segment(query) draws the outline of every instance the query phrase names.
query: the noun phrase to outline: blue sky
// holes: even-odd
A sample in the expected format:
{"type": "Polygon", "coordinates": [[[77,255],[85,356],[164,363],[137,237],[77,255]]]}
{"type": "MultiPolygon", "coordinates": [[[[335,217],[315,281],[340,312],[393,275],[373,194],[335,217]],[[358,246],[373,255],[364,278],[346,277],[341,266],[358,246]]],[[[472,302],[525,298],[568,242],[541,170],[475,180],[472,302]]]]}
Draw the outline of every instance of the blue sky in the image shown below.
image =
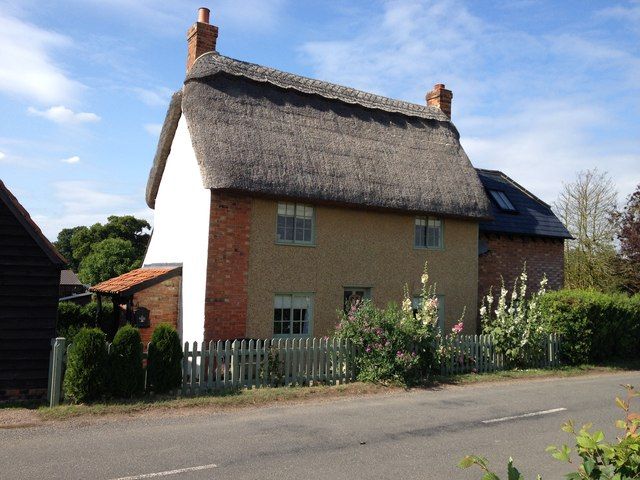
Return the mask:
{"type": "Polygon", "coordinates": [[[220,27],[218,50],[228,56],[419,103],[434,83],[444,83],[454,91],[453,118],[474,166],[503,170],[545,200],[552,203],[563,183],[571,180],[578,170],[596,167],[611,173],[622,199],[640,182],[640,2],[636,1],[429,1],[359,1],[213,0],[206,2],[155,0],[68,0],[64,2],[0,1],[0,176],[52,240],[61,228],[104,221],[107,215],[130,213],[153,220],[144,200],[146,181],[170,94],[180,87],[185,74],[186,30],[194,22],[199,5],[212,8],[212,22],[220,27]]]}

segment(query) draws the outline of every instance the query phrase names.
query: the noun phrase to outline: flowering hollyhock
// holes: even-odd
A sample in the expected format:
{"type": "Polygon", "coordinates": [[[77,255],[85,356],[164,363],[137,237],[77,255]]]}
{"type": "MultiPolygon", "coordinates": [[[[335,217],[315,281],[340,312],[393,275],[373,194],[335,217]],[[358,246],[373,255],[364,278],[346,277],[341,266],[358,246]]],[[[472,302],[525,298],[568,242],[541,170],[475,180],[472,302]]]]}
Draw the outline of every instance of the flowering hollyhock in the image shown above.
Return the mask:
{"type": "Polygon", "coordinates": [[[456,334],[458,334],[462,332],[464,325],[465,324],[461,321],[460,321],[452,327],[452,332],[456,334]]]}

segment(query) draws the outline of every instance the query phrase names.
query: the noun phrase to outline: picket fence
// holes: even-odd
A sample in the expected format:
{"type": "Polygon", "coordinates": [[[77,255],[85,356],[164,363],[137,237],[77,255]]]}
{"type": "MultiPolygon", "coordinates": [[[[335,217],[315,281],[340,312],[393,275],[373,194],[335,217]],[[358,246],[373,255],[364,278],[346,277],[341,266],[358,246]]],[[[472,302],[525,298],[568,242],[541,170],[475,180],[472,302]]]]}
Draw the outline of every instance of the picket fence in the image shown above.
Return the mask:
{"type": "MultiPolygon", "coordinates": [[[[443,343],[446,353],[445,359],[441,364],[441,375],[449,375],[467,373],[485,373],[503,370],[509,366],[505,364],[504,355],[498,352],[493,338],[489,335],[457,335],[445,337],[443,343]]],[[[560,351],[560,336],[556,334],[551,334],[541,343],[538,355],[532,355],[525,359],[525,368],[552,368],[560,365],[559,357],[560,351]]]]}
{"type": "MultiPolygon", "coordinates": [[[[199,347],[198,342],[185,342],[183,352],[181,393],[186,396],[201,395],[220,390],[236,388],[258,388],[276,386],[334,384],[344,384],[355,380],[356,375],[354,362],[355,350],[350,341],[342,339],[323,337],[325,338],[251,340],[210,342],[199,347]]],[[[62,387],[68,349],[65,338],[52,339],[52,347],[50,357],[48,396],[50,406],[58,405],[62,397],[62,387]]],[[[148,358],[145,350],[142,358],[148,358]]]]}

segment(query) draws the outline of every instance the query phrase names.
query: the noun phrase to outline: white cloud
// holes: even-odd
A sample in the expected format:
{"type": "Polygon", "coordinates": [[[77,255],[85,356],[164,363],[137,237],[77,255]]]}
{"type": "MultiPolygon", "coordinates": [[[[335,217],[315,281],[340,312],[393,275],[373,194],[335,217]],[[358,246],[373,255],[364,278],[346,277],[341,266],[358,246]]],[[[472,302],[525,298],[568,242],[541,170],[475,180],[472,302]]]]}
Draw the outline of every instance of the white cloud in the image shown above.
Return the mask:
{"type": "Polygon", "coordinates": [[[141,101],[149,106],[156,106],[167,107],[174,91],[166,87],[144,88],[137,87],[132,89],[141,101]]]}
{"type": "Polygon", "coordinates": [[[93,123],[100,121],[100,117],[94,113],[86,112],[76,112],[64,106],[60,105],[51,107],[45,110],[40,110],[29,106],[28,111],[29,114],[42,117],[59,124],[70,124],[93,123]]]}
{"type": "Polygon", "coordinates": [[[6,154],[0,151],[0,160],[4,159],[6,156],[6,154]]]}
{"type": "Polygon", "coordinates": [[[474,16],[464,2],[453,0],[428,1],[408,0],[404,1],[384,1],[380,12],[367,15],[355,9],[350,20],[342,22],[350,27],[326,40],[308,42],[300,47],[301,61],[309,65],[316,77],[393,97],[424,104],[424,96],[434,83],[444,83],[454,91],[453,119],[462,136],[462,142],[475,166],[501,169],[547,201],[554,201],[563,181],[571,180],[578,170],[598,166],[609,171],[622,194],[628,193],[640,175],[640,143],[627,116],[632,109],[640,110],[637,79],[640,75],[640,58],[635,50],[604,42],[600,36],[584,28],[565,29],[561,34],[537,33],[508,28],[474,16]],[[602,95],[602,85],[616,85],[616,95],[602,95]]]}
{"type": "Polygon", "coordinates": [[[72,102],[85,87],[56,64],[51,56],[52,51],[72,47],[72,41],[67,37],[60,34],[37,27],[10,15],[0,7],[0,74],[0,91],[14,95],[18,95],[42,103],[72,102]]]}
{"type": "Polygon", "coordinates": [[[162,124],[146,124],[145,123],[144,128],[147,132],[148,133],[153,136],[159,136],[162,128],[162,124]]]}
{"type": "Polygon", "coordinates": [[[104,186],[92,181],[75,180],[71,181],[61,181],[53,183],[55,204],[59,210],[54,214],[34,212],[33,218],[49,239],[55,239],[60,229],[81,225],[91,225],[97,222],[105,223],[107,216],[131,214],[137,217],[152,220],[152,211],[146,208],[141,199],[143,195],[142,191],[135,195],[107,193],[104,186]]]}
{"type": "Polygon", "coordinates": [[[69,164],[75,164],[80,162],[80,157],[78,156],[72,156],[72,157],[61,159],[61,162],[69,164]]]}

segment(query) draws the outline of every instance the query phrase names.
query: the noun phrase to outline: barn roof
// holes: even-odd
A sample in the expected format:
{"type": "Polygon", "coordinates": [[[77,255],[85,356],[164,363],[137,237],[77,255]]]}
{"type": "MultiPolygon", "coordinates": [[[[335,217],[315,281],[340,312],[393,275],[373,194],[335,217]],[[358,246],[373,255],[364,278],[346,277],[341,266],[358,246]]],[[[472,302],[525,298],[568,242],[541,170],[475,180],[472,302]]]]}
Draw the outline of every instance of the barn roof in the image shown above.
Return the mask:
{"type": "Polygon", "coordinates": [[[57,250],[53,244],[48,240],[26,210],[17,199],[10,191],[0,179],[0,201],[4,202],[9,210],[50,260],[53,264],[61,266],[65,265],[67,261],[57,250]]]}
{"type": "Polygon", "coordinates": [[[97,284],[89,288],[90,291],[101,294],[112,295],[130,294],[148,287],[163,280],[170,278],[176,275],[181,274],[182,266],[171,266],[169,267],[161,267],[139,268],[97,284]]]}
{"type": "Polygon", "coordinates": [[[502,172],[494,170],[477,169],[479,177],[490,199],[492,220],[480,222],[480,232],[510,234],[552,238],[571,239],[571,235],[562,223],[555,215],[550,206],[524,188],[502,172]],[[493,199],[491,191],[503,192],[514,207],[513,211],[505,210],[493,199]]]}
{"type": "Polygon", "coordinates": [[[212,52],[199,57],[187,76],[182,93],[173,97],[162,132],[147,188],[147,202],[152,208],[180,115],[184,113],[200,168],[204,187],[274,197],[366,207],[411,211],[472,218],[489,218],[489,204],[475,171],[460,144],[458,132],[447,116],[437,108],[400,101],[236,60],[212,52]]]}

